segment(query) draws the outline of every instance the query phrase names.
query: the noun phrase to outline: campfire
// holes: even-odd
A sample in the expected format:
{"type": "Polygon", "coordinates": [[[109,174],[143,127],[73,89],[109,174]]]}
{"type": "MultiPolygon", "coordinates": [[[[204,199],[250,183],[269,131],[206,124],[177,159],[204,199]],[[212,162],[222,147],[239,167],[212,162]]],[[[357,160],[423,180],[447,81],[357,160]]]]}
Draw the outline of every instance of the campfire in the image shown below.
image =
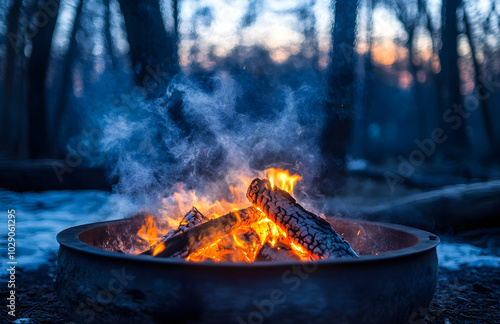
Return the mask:
{"type": "Polygon", "coordinates": [[[402,226],[331,217],[326,220],[306,210],[292,197],[293,185],[290,180],[280,182],[268,172],[267,178],[247,179],[231,191],[242,200],[216,201],[198,197],[191,192],[180,191],[175,195],[163,201],[169,217],[152,217],[144,212],[125,219],[77,226],[62,231],[57,238],[61,245],[58,257],[57,282],[61,299],[67,302],[75,321],[83,322],[89,320],[81,312],[100,309],[92,313],[99,323],[131,322],[254,323],[260,318],[272,323],[320,322],[365,323],[406,323],[430,305],[436,284],[438,268],[436,250],[439,239],[431,233],[402,226]],[[181,214],[177,220],[175,213],[181,214]]]}
{"type": "MultiPolygon", "coordinates": [[[[141,244],[147,244],[147,250],[136,253],[161,258],[182,258],[188,261],[224,261],[241,262],[268,261],[303,261],[358,256],[347,241],[323,218],[307,210],[296,201],[292,195],[295,184],[302,178],[298,175],[290,175],[289,171],[278,169],[269,169],[265,171],[266,178],[256,178],[247,185],[229,188],[236,199],[230,204],[223,200],[211,203],[204,199],[199,199],[193,192],[189,193],[191,205],[179,222],[170,217],[166,218],[169,230],[165,233],[164,226],[157,226],[152,216],[147,218],[137,234],[141,244]],[[227,212],[219,214],[225,207],[227,212]],[[242,192],[246,187],[246,194],[242,192]]],[[[179,211],[186,208],[185,201],[181,198],[187,194],[183,192],[174,194],[179,211]]],[[[242,179],[242,183],[248,183],[247,179],[242,179]]]]}

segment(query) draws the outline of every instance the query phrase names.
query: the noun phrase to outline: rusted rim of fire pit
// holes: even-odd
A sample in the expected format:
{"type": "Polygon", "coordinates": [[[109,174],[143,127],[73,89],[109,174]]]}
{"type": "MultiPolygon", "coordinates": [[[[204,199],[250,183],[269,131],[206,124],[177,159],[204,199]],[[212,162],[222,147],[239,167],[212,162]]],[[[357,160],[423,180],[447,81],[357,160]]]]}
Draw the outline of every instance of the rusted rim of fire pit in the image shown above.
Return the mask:
{"type": "MultiPolygon", "coordinates": [[[[126,254],[102,249],[91,245],[84,242],[79,239],[79,235],[85,231],[97,227],[128,222],[142,218],[140,215],[126,219],[93,223],[72,227],[62,231],[57,236],[57,240],[61,246],[87,254],[100,257],[107,257],[137,262],[154,263],[160,263],[200,267],[270,267],[292,265],[300,262],[286,261],[254,262],[250,263],[240,262],[188,262],[182,259],[172,258],[156,258],[151,256],[126,254]]],[[[383,261],[421,253],[435,248],[440,242],[439,238],[434,234],[418,229],[401,225],[384,223],[355,220],[350,220],[343,218],[339,218],[340,221],[348,222],[350,221],[360,224],[373,225],[380,226],[412,235],[416,238],[416,244],[406,248],[381,253],[377,255],[363,255],[358,258],[343,258],[323,260],[316,261],[324,264],[333,263],[338,264],[351,263],[363,263],[383,261]]],[[[300,263],[311,263],[314,261],[302,261],[300,263]]],[[[329,218],[334,220],[337,218],[329,218]]]]}

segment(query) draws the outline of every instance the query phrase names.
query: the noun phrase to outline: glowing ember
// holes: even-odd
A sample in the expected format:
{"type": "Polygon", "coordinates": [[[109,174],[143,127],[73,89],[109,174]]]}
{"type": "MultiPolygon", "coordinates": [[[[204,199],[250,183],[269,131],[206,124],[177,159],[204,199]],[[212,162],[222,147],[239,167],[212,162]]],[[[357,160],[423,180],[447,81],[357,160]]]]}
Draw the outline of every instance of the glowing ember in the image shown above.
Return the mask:
{"type": "MultiPolygon", "coordinates": [[[[277,251],[281,250],[275,246],[280,242],[281,246],[286,246],[288,251],[293,255],[295,259],[306,260],[316,259],[305,249],[287,238],[287,233],[266,216],[263,220],[255,222],[248,226],[240,227],[213,243],[189,254],[185,260],[198,262],[208,260],[216,261],[251,262],[255,261],[261,249],[266,243],[277,251]]],[[[246,191],[252,179],[241,176],[237,178],[237,183],[228,187],[230,194],[228,200],[224,199],[213,201],[206,197],[198,197],[194,191],[187,192],[181,187],[169,198],[163,200],[165,216],[163,220],[167,223],[170,229],[175,229],[181,225],[187,225],[186,221],[182,218],[185,212],[193,206],[209,219],[213,219],[232,211],[248,207],[249,203],[246,197],[246,191]]],[[[273,187],[276,186],[292,194],[295,184],[302,178],[298,175],[290,175],[289,171],[271,168],[264,171],[273,187]]],[[[141,238],[146,241],[150,246],[154,246],[152,254],[156,255],[165,249],[165,244],[154,245],[167,233],[162,233],[154,224],[152,217],[148,217],[137,234],[141,238]]]]}

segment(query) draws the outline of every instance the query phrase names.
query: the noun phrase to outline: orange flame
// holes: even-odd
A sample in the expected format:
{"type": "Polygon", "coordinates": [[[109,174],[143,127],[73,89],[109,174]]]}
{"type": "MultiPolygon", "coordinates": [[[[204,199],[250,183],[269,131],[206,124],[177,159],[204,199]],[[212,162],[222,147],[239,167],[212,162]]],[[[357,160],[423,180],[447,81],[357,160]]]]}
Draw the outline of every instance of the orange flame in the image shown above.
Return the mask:
{"type": "Polygon", "coordinates": [[[160,239],[159,232],[158,228],[154,225],[153,218],[153,216],[150,216],[145,219],[145,222],[141,227],[137,233],[137,237],[138,236],[145,241],[148,242],[149,246],[153,245],[160,239]]]}
{"type": "MultiPolygon", "coordinates": [[[[301,260],[307,260],[316,259],[306,249],[287,238],[287,233],[268,218],[263,219],[248,226],[242,227],[223,237],[217,241],[189,255],[186,260],[198,262],[208,260],[217,261],[254,262],[262,246],[267,242],[273,247],[279,241],[290,247],[290,251],[301,260]]],[[[237,181],[228,187],[230,195],[228,200],[224,199],[212,201],[208,196],[198,197],[194,191],[185,191],[180,184],[176,192],[170,197],[163,200],[164,208],[162,212],[167,226],[165,230],[156,227],[151,216],[146,218],[144,224],[137,234],[151,246],[158,242],[163,235],[170,229],[178,228],[185,212],[192,206],[196,207],[202,214],[209,218],[216,218],[229,212],[247,207],[249,203],[246,197],[246,191],[253,177],[247,177],[239,175],[233,180],[237,181]]],[[[295,185],[302,177],[296,174],[292,175],[286,170],[270,168],[264,171],[273,187],[276,186],[292,194],[295,185]]],[[[165,247],[162,243],[154,248],[152,255],[158,255],[165,247]]],[[[262,177],[263,173],[258,175],[262,177]]]]}
{"type": "Polygon", "coordinates": [[[270,168],[264,171],[266,173],[269,180],[273,189],[275,185],[279,188],[286,191],[291,194],[292,194],[296,182],[302,179],[302,177],[298,175],[290,175],[288,170],[270,168]]]}
{"type": "Polygon", "coordinates": [[[165,249],[165,245],[161,244],[158,244],[158,245],[154,247],[152,255],[154,256],[161,252],[165,249]]]}

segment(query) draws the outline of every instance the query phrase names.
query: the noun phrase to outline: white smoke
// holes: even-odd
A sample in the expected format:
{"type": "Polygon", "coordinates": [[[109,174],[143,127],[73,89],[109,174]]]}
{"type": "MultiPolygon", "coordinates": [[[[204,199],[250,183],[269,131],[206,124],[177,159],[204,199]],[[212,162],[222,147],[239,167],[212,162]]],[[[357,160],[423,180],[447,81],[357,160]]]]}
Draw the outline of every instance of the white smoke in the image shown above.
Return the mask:
{"type": "Polygon", "coordinates": [[[100,161],[110,168],[111,175],[119,179],[114,188],[116,192],[139,198],[154,211],[162,198],[169,197],[182,182],[183,188],[196,190],[197,194],[219,200],[223,198],[228,199],[228,186],[238,180],[238,176],[254,177],[267,167],[282,167],[302,176],[303,180],[298,185],[299,196],[301,187],[307,188],[307,192],[314,191],[313,179],[317,174],[321,161],[319,149],[317,145],[324,119],[320,103],[321,98],[315,78],[310,78],[294,89],[288,86],[277,85],[272,91],[271,101],[259,106],[246,100],[248,92],[258,90],[251,95],[259,97],[261,88],[248,84],[248,80],[240,80],[226,72],[219,72],[209,81],[210,87],[191,76],[177,75],[162,95],[156,98],[147,98],[131,93],[128,98],[121,98],[121,102],[128,102],[127,108],[117,105],[94,120],[101,132],[99,151],[100,161]]]}

